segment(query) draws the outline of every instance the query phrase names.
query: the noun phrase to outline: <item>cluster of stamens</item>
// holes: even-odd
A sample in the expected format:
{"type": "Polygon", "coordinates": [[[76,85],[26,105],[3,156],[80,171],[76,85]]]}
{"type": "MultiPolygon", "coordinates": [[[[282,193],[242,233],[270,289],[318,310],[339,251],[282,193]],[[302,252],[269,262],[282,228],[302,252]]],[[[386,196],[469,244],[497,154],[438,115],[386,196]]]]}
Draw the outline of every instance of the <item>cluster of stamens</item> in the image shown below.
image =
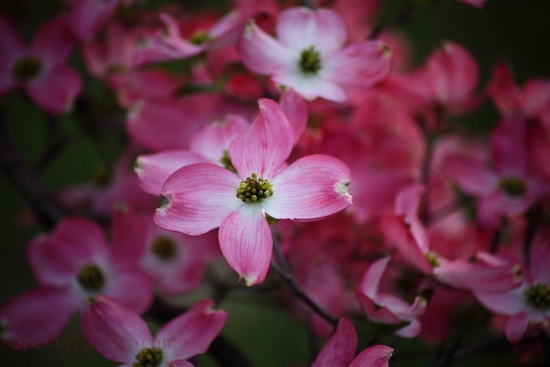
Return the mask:
{"type": "Polygon", "coordinates": [[[437,253],[436,253],[432,251],[428,251],[425,255],[425,257],[429,263],[432,267],[433,268],[439,267],[441,265],[439,260],[438,257],[437,253]]]}
{"type": "Polygon", "coordinates": [[[93,264],[89,264],[82,267],[77,277],[79,283],[85,290],[92,291],[98,291],[102,289],[105,283],[105,277],[101,269],[97,265],[93,264]]]}
{"type": "Polygon", "coordinates": [[[252,173],[251,177],[247,177],[246,180],[242,181],[237,189],[236,197],[247,203],[256,202],[261,202],[266,199],[272,196],[273,194],[272,186],[269,181],[263,178],[258,178],[256,173],[252,173]]]}
{"type": "Polygon", "coordinates": [[[522,180],[515,176],[509,176],[511,177],[502,178],[499,182],[499,188],[503,191],[509,196],[513,197],[517,197],[522,195],[526,192],[527,188],[526,184],[522,180]]]}
{"type": "Polygon", "coordinates": [[[190,42],[196,45],[201,45],[208,42],[211,42],[213,39],[207,32],[203,31],[198,31],[194,33],[190,39],[190,42]]]}
{"type": "Polygon", "coordinates": [[[159,236],[153,241],[152,250],[153,254],[159,259],[165,261],[172,259],[176,256],[177,252],[177,248],[175,243],[171,238],[163,236],[159,236]]]}
{"type": "Polygon", "coordinates": [[[139,351],[135,358],[137,362],[133,362],[132,367],[157,367],[162,362],[163,358],[163,352],[161,348],[156,347],[154,348],[144,348],[139,351]]]}
{"type": "Polygon", "coordinates": [[[224,168],[230,170],[230,171],[235,173],[237,172],[232,163],[229,154],[229,153],[226,149],[223,151],[223,155],[220,160],[224,168]]]}
{"type": "Polygon", "coordinates": [[[12,73],[13,77],[19,81],[26,81],[31,79],[40,73],[42,69],[42,63],[40,59],[32,56],[28,56],[20,59],[15,63],[12,69],[12,73]]]}
{"type": "Polygon", "coordinates": [[[550,289],[548,285],[543,283],[537,283],[524,291],[525,301],[530,305],[538,309],[545,310],[550,309],[550,289]]]}
{"type": "Polygon", "coordinates": [[[310,46],[309,48],[305,49],[301,52],[300,57],[299,65],[302,71],[306,74],[314,74],[318,72],[321,68],[321,57],[320,52],[315,49],[314,46],[310,46]]]}

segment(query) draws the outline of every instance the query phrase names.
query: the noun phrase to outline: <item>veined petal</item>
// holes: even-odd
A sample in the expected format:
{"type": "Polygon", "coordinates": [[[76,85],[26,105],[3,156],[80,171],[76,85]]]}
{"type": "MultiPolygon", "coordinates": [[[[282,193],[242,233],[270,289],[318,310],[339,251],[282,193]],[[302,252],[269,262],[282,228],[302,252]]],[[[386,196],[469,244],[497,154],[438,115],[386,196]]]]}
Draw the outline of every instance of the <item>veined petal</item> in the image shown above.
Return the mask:
{"type": "Polygon", "coordinates": [[[388,47],[382,41],[367,41],[352,45],[332,54],[323,61],[323,74],[330,80],[336,83],[343,88],[367,88],[379,82],[388,76],[391,69],[392,61],[392,54],[388,47]]]}
{"type": "Polygon", "coordinates": [[[299,141],[307,126],[308,114],[308,104],[302,97],[291,88],[286,88],[282,93],[280,103],[281,108],[287,117],[293,129],[294,135],[294,141],[295,145],[299,141]]]}
{"type": "Polygon", "coordinates": [[[381,345],[375,345],[359,353],[349,366],[350,367],[388,367],[389,363],[389,360],[393,353],[393,349],[387,346],[381,345]]]}
{"type": "Polygon", "coordinates": [[[142,346],[153,342],[151,334],[145,322],[140,318],[138,314],[128,308],[121,303],[111,298],[104,296],[97,296],[86,308],[83,313],[81,320],[81,329],[84,337],[102,356],[111,361],[124,363],[131,366],[134,361],[136,354],[139,352],[142,346]]]}
{"type": "Polygon", "coordinates": [[[336,331],[327,342],[316,358],[311,367],[347,367],[354,358],[357,344],[357,335],[354,326],[349,320],[342,318],[339,322],[336,331]]]}
{"type": "Polygon", "coordinates": [[[259,283],[263,281],[268,271],[271,258],[272,248],[272,235],[269,226],[262,212],[261,204],[249,203],[236,210],[227,217],[220,226],[219,235],[220,248],[229,265],[237,272],[244,283],[249,286],[259,283]]]}
{"type": "Polygon", "coordinates": [[[72,107],[73,101],[80,92],[82,88],[82,82],[79,75],[74,69],[67,65],[61,64],[50,70],[45,74],[37,78],[32,80],[26,84],[25,88],[31,99],[40,107],[48,111],[57,114],[67,113],[72,107]]]}
{"type": "Polygon", "coordinates": [[[335,82],[329,80],[325,72],[321,70],[318,75],[309,75],[302,73],[297,69],[288,73],[278,74],[273,76],[273,81],[282,85],[291,87],[306,100],[310,101],[320,97],[333,102],[341,103],[347,101],[347,95],[343,89],[335,82]]]}
{"type": "Polygon", "coordinates": [[[134,170],[138,177],[138,185],[145,191],[153,195],[159,195],[165,182],[173,173],[182,167],[197,163],[208,162],[203,157],[193,152],[185,150],[175,150],[173,151],[164,151],[159,153],[143,155],[138,156],[134,170]]]}
{"type": "Polygon", "coordinates": [[[520,287],[508,292],[502,292],[474,291],[474,295],[483,306],[493,312],[505,315],[514,315],[524,311],[527,307],[525,303],[523,293],[527,287],[525,284],[520,287]]]}
{"type": "Polygon", "coordinates": [[[255,25],[254,22],[250,22],[245,28],[243,35],[238,45],[238,49],[241,60],[245,66],[255,73],[266,75],[276,74],[290,70],[294,68],[294,64],[298,56],[294,51],[284,46],[255,25]]]}
{"type": "Polygon", "coordinates": [[[298,52],[313,46],[323,54],[332,52],[342,47],[347,37],[347,30],[345,24],[336,12],[328,9],[320,9],[314,10],[304,7],[291,8],[280,13],[277,19],[276,31],[279,41],[284,45],[298,52]]]}
{"type": "Polygon", "coordinates": [[[160,329],[156,336],[156,341],[162,345],[169,345],[164,350],[165,356],[165,360],[169,361],[176,360],[185,360],[202,353],[206,352],[212,342],[220,332],[227,321],[228,315],[224,310],[212,310],[213,300],[204,300],[199,302],[182,315],[174,319],[160,329]]]}
{"type": "Polygon", "coordinates": [[[271,180],[288,158],[293,147],[294,140],[292,127],[283,112],[280,106],[274,101],[267,99],[261,99],[258,101],[260,113],[248,130],[230,144],[229,149],[232,164],[243,179],[255,172],[260,177],[271,180]]]}
{"type": "Polygon", "coordinates": [[[236,190],[241,180],[233,173],[225,169],[210,163],[198,163],[180,169],[170,176],[164,185],[161,195],[166,199],[167,203],[158,208],[154,216],[154,222],[162,228],[191,235],[200,235],[218,227],[229,214],[245,203],[236,197],[236,190]]]}
{"type": "Polygon", "coordinates": [[[265,201],[265,211],[274,218],[285,219],[310,220],[324,218],[341,211],[351,205],[352,199],[348,191],[351,173],[348,167],[342,162],[334,157],[323,155],[310,155],[297,160],[279,174],[272,182],[274,195],[265,201]]]}

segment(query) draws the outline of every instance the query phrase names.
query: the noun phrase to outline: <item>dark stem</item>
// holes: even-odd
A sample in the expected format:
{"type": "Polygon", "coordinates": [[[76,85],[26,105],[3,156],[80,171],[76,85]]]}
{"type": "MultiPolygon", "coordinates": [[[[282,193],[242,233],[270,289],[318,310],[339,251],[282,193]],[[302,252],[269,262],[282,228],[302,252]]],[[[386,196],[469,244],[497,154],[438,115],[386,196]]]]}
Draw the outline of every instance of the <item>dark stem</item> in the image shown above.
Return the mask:
{"type": "Polygon", "coordinates": [[[47,229],[53,229],[58,221],[68,214],[68,210],[62,206],[46,188],[42,184],[36,176],[30,169],[24,161],[10,139],[4,114],[0,110],[0,165],[2,170],[11,184],[20,194],[30,207],[41,224],[47,229]]]}
{"type": "Polygon", "coordinates": [[[329,314],[307,295],[296,281],[290,270],[290,268],[283,255],[279,246],[278,241],[274,240],[273,247],[279,264],[272,260],[271,263],[271,268],[286,281],[298,299],[299,299],[325,320],[334,326],[337,326],[338,320],[329,314]]]}

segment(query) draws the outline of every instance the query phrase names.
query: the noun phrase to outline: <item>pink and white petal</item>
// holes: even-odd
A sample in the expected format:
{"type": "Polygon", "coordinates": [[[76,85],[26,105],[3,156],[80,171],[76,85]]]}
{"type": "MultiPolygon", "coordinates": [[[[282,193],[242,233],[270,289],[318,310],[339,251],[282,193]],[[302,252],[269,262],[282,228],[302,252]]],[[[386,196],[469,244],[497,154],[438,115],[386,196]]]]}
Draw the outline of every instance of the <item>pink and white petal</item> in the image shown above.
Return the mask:
{"type": "Polygon", "coordinates": [[[115,11],[119,4],[119,0],[109,0],[105,1],[91,0],[80,0],[74,4],[69,14],[69,24],[78,39],[82,41],[87,41],[94,37],[95,35],[115,11]]]}
{"type": "Polygon", "coordinates": [[[446,42],[441,49],[433,53],[428,60],[427,68],[429,81],[435,98],[440,102],[446,105],[451,105],[459,103],[470,97],[479,79],[479,70],[476,62],[467,50],[458,44],[451,42],[446,42]]]}
{"type": "Polygon", "coordinates": [[[382,41],[367,41],[349,46],[331,55],[323,60],[323,66],[322,73],[324,77],[344,88],[365,88],[370,87],[386,78],[391,70],[392,60],[392,54],[388,47],[382,41]]]}
{"type": "Polygon", "coordinates": [[[183,167],[197,163],[204,163],[208,161],[202,156],[193,152],[185,150],[175,150],[171,151],[164,151],[159,153],[140,155],[136,160],[134,170],[137,174],[139,187],[151,195],[159,195],[165,182],[174,172],[183,167]]]}
{"type": "Polygon", "coordinates": [[[67,218],[62,220],[51,234],[38,237],[31,241],[27,249],[27,255],[35,276],[39,283],[46,285],[66,286],[71,283],[81,266],[108,258],[108,247],[102,230],[95,222],[79,218],[67,218]]]}
{"type": "Polygon", "coordinates": [[[165,356],[165,360],[171,361],[176,360],[186,360],[192,357],[206,352],[212,342],[218,335],[227,321],[228,315],[224,310],[213,310],[213,300],[206,299],[197,303],[185,313],[169,322],[160,329],[155,338],[160,341],[164,340],[170,342],[170,347],[164,350],[165,356]]]}
{"type": "Polygon", "coordinates": [[[30,52],[35,55],[40,56],[40,58],[45,64],[53,66],[63,63],[69,58],[75,44],[75,39],[65,20],[59,16],[51,19],[40,28],[35,37],[30,47],[30,52]]]}
{"type": "Polygon", "coordinates": [[[304,7],[295,7],[281,12],[277,18],[276,31],[279,41],[285,46],[299,53],[303,50],[312,46],[323,54],[330,53],[341,48],[347,38],[347,30],[345,24],[337,13],[328,9],[320,9],[314,10],[304,7]]]}
{"type": "Polygon", "coordinates": [[[399,317],[388,308],[386,306],[382,306],[375,303],[374,300],[368,297],[356,289],[354,292],[362,308],[366,314],[369,319],[375,322],[385,324],[399,324],[401,321],[399,317]]]}
{"type": "Polygon", "coordinates": [[[240,179],[230,171],[210,163],[198,163],[180,169],[170,176],[164,185],[161,194],[168,202],[157,209],[154,218],[155,223],[162,228],[196,236],[207,232],[220,226],[223,220],[235,210],[245,203],[236,197],[236,190],[240,183],[240,179]]]}
{"type": "Polygon", "coordinates": [[[354,358],[357,344],[357,336],[354,325],[349,320],[342,318],[339,322],[336,330],[334,333],[326,343],[311,366],[312,367],[347,367],[354,358]]]}
{"type": "Polygon", "coordinates": [[[249,128],[250,124],[242,115],[231,114],[220,120],[216,120],[196,131],[190,142],[190,150],[206,158],[211,162],[216,164],[221,165],[221,159],[224,155],[224,150],[228,150],[231,142],[236,138],[242,134],[249,128]]]}
{"type": "Polygon", "coordinates": [[[383,274],[390,260],[389,256],[378,260],[369,267],[362,280],[359,288],[365,295],[373,299],[377,299],[378,295],[378,287],[383,274]]]}
{"type": "Polygon", "coordinates": [[[458,157],[449,157],[444,164],[444,169],[451,177],[466,193],[477,196],[486,196],[495,191],[498,185],[498,178],[496,174],[485,166],[487,165],[480,162],[458,157]]]}
{"type": "Polygon", "coordinates": [[[389,367],[389,360],[392,356],[393,350],[392,348],[382,345],[376,345],[366,349],[358,354],[349,366],[350,367],[389,367]]]}
{"type": "Polygon", "coordinates": [[[505,334],[507,338],[510,342],[518,342],[522,339],[527,329],[529,322],[529,317],[526,312],[522,312],[513,316],[509,318],[505,326],[505,334]]]}
{"type": "Polygon", "coordinates": [[[258,101],[260,114],[254,121],[247,131],[237,138],[233,140],[229,147],[229,154],[233,165],[243,179],[255,173],[260,177],[270,180],[274,177],[289,156],[293,147],[294,138],[292,128],[289,122],[281,108],[276,102],[268,99],[259,99],[258,101]]]}
{"type": "Polygon", "coordinates": [[[416,319],[412,319],[414,320],[408,320],[410,321],[409,325],[406,326],[396,331],[395,334],[403,338],[413,338],[417,336],[421,331],[422,329],[422,324],[416,319]]]}
{"type": "Polygon", "coordinates": [[[246,67],[255,73],[265,75],[269,75],[283,73],[293,69],[297,60],[298,55],[292,50],[284,46],[262,30],[251,21],[246,27],[238,44],[238,50],[241,60],[246,67]]]}
{"type": "Polygon", "coordinates": [[[141,313],[148,309],[152,301],[154,293],[154,288],[152,280],[146,273],[138,270],[134,270],[121,273],[115,275],[108,281],[107,286],[103,293],[122,303],[133,311],[139,313],[141,313]]]}
{"type": "Polygon", "coordinates": [[[324,155],[310,155],[297,160],[272,180],[274,195],[264,202],[265,212],[274,218],[281,219],[312,220],[324,218],[339,212],[345,209],[352,204],[352,198],[348,190],[351,174],[349,168],[341,161],[333,157],[324,155]]]}
{"type": "Polygon", "coordinates": [[[341,103],[347,101],[348,98],[346,92],[336,83],[331,81],[323,70],[320,71],[319,75],[307,75],[296,69],[288,73],[277,74],[272,77],[273,81],[281,85],[291,87],[306,100],[310,101],[320,97],[333,102],[341,103]]]}
{"type": "Polygon", "coordinates": [[[2,336],[2,342],[10,346],[12,341],[18,343],[18,349],[36,348],[40,343],[47,343],[58,337],[77,309],[79,300],[73,298],[68,290],[63,288],[42,287],[28,292],[14,299],[0,309],[0,323],[4,326],[5,330],[2,336]],[[28,341],[28,344],[21,346],[22,341],[28,341]]]}
{"type": "Polygon", "coordinates": [[[272,251],[272,235],[268,223],[263,214],[261,204],[251,203],[243,206],[229,215],[221,224],[219,232],[219,240],[222,253],[229,265],[239,274],[241,281],[248,286],[254,285],[262,282],[266,276],[269,269],[272,251]]]}
{"type": "Polygon", "coordinates": [[[140,350],[143,345],[152,340],[151,334],[146,324],[138,314],[121,303],[109,297],[103,296],[96,296],[87,306],[83,312],[81,319],[81,330],[84,337],[102,356],[111,361],[123,363],[131,366],[135,360],[134,357],[140,350]]]}
{"type": "Polygon", "coordinates": [[[29,96],[37,105],[45,110],[55,114],[62,114],[70,111],[74,100],[82,90],[82,82],[79,74],[74,69],[67,65],[62,64],[55,67],[39,77],[30,81],[25,85],[25,89],[29,96]]]}
{"type": "Polygon", "coordinates": [[[294,145],[299,141],[307,126],[308,116],[308,103],[297,93],[292,88],[283,90],[281,96],[280,105],[291,125],[294,133],[294,145]]]}
{"type": "Polygon", "coordinates": [[[511,291],[505,292],[473,291],[473,293],[476,298],[484,307],[493,312],[505,315],[514,315],[524,311],[527,307],[525,303],[523,293],[527,287],[524,285],[511,291]]]}

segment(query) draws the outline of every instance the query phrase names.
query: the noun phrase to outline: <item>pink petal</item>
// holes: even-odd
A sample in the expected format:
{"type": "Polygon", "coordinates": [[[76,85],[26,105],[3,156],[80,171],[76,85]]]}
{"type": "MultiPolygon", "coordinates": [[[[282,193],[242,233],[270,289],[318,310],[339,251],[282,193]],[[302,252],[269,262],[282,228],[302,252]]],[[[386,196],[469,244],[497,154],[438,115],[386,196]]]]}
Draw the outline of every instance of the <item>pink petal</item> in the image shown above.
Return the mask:
{"type": "Polygon", "coordinates": [[[550,81],[546,80],[535,79],[530,81],[524,85],[522,103],[522,109],[527,116],[532,116],[545,113],[545,111],[550,107],[550,81]]]}
{"type": "Polygon", "coordinates": [[[25,46],[22,39],[17,33],[13,27],[12,23],[2,14],[0,14],[0,59],[10,60],[13,61],[20,57],[25,51],[25,46]]]}
{"type": "Polygon", "coordinates": [[[362,280],[359,289],[367,296],[373,299],[377,299],[378,293],[378,287],[383,274],[390,260],[390,257],[386,257],[377,261],[371,265],[362,280]]]}
{"type": "Polygon", "coordinates": [[[141,259],[145,250],[145,222],[143,218],[133,211],[125,207],[119,207],[114,210],[112,219],[111,246],[111,256],[115,263],[118,269],[133,269],[141,259]]]}
{"type": "Polygon", "coordinates": [[[547,229],[546,231],[541,231],[537,237],[535,238],[534,243],[530,251],[530,259],[531,271],[536,282],[542,282],[550,285],[550,271],[548,271],[548,266],[550,263],[550,233],[547,229]]]}
{"type": "Polygon", "coordinates": [[[299,141],[307,126],[308,116],[308,104],[301,96],[292,89],[287,89],[282,91],[280,103],[281,108],[285,114],[293,129],[294,135],[294,145],[299,141]]]}
{"type": "Polygon", "coordinates": [[[520,179],[524,179],[527,173],[528,158],[527,155],[527,147],[528,141],[527,137],[526,124],[520,120],[513,120],[498,124],[493,130],[490,143],[495,167],[500,176],[506,176],[508,175],[519,176],[520,179]]]}
{"type": "Polygon", "coordinates": [[[25,88],[31,99],[40,107],[48,111],[57,114],[67,113],[72,107],[73,101],[80,92],[82,88],[82,82],[78,73],[68,65],[61,64],[55,67],[39,77],[30,81],[26,84],[25,88]]]}
{"type": "Polygon", "coordinates": [[[29,245],[27,254],[36,279],[42,284],[47,285],[66,286],[74,281],[74,276],[82,266],[108,258],[107,245],[102,230],[95,222],[78,218],[67,218],[62,220],[51,234],[34,239],[29,245]]]}
{"type": "Polygon", "coordinates": [[[389,367],[389,360],[393,353],[393,349],[389,347],[382,345],[375,345],[361,352],[357,356],[349,366],[350,367],[389,367]]]}
{"type": "Polygon", "coordinates": [[[134,110],[131,110],[126,123],[127,130],[130,136],[135,143],[149,149],[156,151],[166,150],[187,149],[192,134],[200,127],[195,107],[170,98],[164,98],[162,99],[143,99],[138,102],[134,110]]]}
{"type": "Polygon", "coordinates": [[[314,76],[307,75],[297,69],[289,73],[279,74],[273,76],[273,81],[281,85],[291,87],[306,100],[310,101],[320,97],[333,102],[341,103],[347,101],[347,95],[343,88],[328,78],[332,76],[321,70],[318,75],[314,76]]]}
{"type": "Polygon", "coordinates": [[[342,47],[347,37],[347,30],[345,25],[337,13],[328,9],[320,9],[314,10],[304,7],[291,8],[280,13],[277,19],[276,31],[279,41],[285,46],[291,49],[299,52],[312,46],[322,54],[332,52],[342,47]]]}
{"type": "Polygon", "coordinates": [[[217,337],[227,321],[228,315],[224,310],[212,310],[213,300],[204,300],[199,302],[182,315],[174,319],[160,329],[156,336],[156,341],[170,341],[170,347],[164,350],[166,360],[170,361],[175,360],[185,360],[199,354],[205,353],[208,349],[213,340],[217,337]]]}
{"type": "Polygon", "coordinates": [[[524,312],[513,316],[507,321],[505,328],[505,332],[507,339],[511,342],[517,342],[521,340],[525,333],[527,329],[529,322],[529,318],[528,313],[524,312]]]}
{"type": "Polygon", "coordinates": [[[510,66],[506,63],[501,61],[495,66],[488,89],[493,101],[500,113],[507,117],[515,114],[520,110],[520,95],[515,83],[510,66]]]}
{"type": "Polygon", "coordinates": [[[210,163],[198,163],[180,169],[167,179],[161,194],[168,202],[156,211],[154,218],[155,222],[162,228],[191,235],[200,235],[220,226],[223,220],[236,209],[245,203],[236,197],[236,189],[240,183],[240,179],[233,173],[225,169],[210,163]]]}
{"type": "Polygon", "coordinates": [[[132,270],[112,276],[109,280],[106,288],[102,293],[122,303],[134,312],[141,313],[148,309],[152,301],[154,293],[154,286],[151,278],[142,271],[132,270]]]}
{"type": "Polygon", "coordinates": [[[515,315],[525,310],[526,306],[523,293],[527,287],[524,285],[512,291],[503,292],[475,291],[474,289],[474,294],[478,301],[486,308],[495,313],[506,315],[515,315]]]}
{"type": "Polygon", "coordinates": [[[146,324],[139,316],[139,315],[114,299],[104,296],[97,296],[86,308],[83,313],[81,320],[81,330],[84,337],[102,356],[111,361],[124,363],[131,366],[134,361],[136,354],[140,351],[143,346],[153,342],[151,334],[146,324]]]}
{"type": "Polygon", "coordinates": [[[320,155],[310,155],[296,161],[280,173],[272,182],[274,195],[264,202],[266,213],[275,218],[282,219],[289,219],[308,220],[324,218],[341,211],[351,205],[352,199],[348,189],[351,174],[349,168],[341,161],[330,156],[320,155]]]}
{"type": "Polygon", "coordinates": [[[19,350],[24,349],[36,348],[42,343],[47,343],[58,337],[78,307],[77,302],[71,297],[69,292],[65,289],[46,287],[42,287],[26,293],[10,302],[0,309],[0,322],[5,328],[2,337],[2,342],[7,344],[19,350]],[[26,345],[21,345],[24,341],[26,345]]]}
{"type": "Polygon", "coordinates": [[[289,156],[292,149],[294,140],[292,128],[279,105],[274,101],[267,99],[258,100],[260,113],[248,130],[232,142],[229,148],[230,157],[233,165],[243,179],[255,173],[260,177],[270,180],[272,179],[289,156]]]}
{"type": "Polygon", "coordinates": [[[478,67],[475,61],[467,50],[458,44],[450,42],[446,42],[441,50],[437,51],[430,56],[427,67],[429,80],[434,94],[437,100],[446,105],[455,105],[464,101],[471,96],[478,81],[479,77],[479,72],[478,67]]]}
{"type": "Polygon", "coordinates": [[[364,311],[369,319],[375,322],[385,324],[399,324],[401,321],[399,317],[388,308],[377,304],[370,298],[363,294],[358,290],[353,290],[356,296],[364,311]]]}
{"type": "Polygon", "coordinates": [[[367,88],[379,82],[387,77],[390,71],[392,63],[392,54],[388,47],[380,41],[367,41],[349,46],[331,55],[324,60],[323,69],[323,75],[344,89],[349,88],[367,88]]]}
{"type": "Polygon", "coordinates": [[[347,367],[354,358],[357,344],[357,336],[354,325],[349,320],[342,318],[339,322],[336,330],[324,346],[313,363],[311,367],[347,367]]]}
{"type": "Polygon", "coordinates": [[[184,360],[177,360],[169,362],[168,367],[194,367],[194,365],[184,360]]]}
{"type": "Polygon", "coordinates": [[[181,168],[192,164],[206,162],[206,159],[196,153],[185,150],[175,150],[173,151],[165,151],[153,154],[141,155],[137,158],[134,170],[138,177],[138,184],[141,189],[152,195],[159,195],[166,180],[176,171],[181,168]]]}
{"type": "Polygon", "coordinates": [[[451,157],[453,158],[448,158],[444,164],[444,169],[457,183],[466,193],[478,196],[486,196],[493,192],[497,187],[498,183],[498,179],[495,173],[488,169],[485,165],[480,162],[457,157],[451,157]]]}
{"type": "Polygon", "coordinates": [[[242,116],[232,114],[221,120],[216,120],[204,127],[198,130],[193,136],[190,143],[190,148],[193,152],[197,153],[206,158],[211,162],[220,165],[220,161],[224,154],[224,150],[228,150],[230,143],[237,137],[244,133],[250,126],[249,122],[242,116]]]}
{"type": "Polygon", "coordinates": [[[285,47],[251,22],[246,26],[238,46],[239,55],[243,64],[249,69],[255,73],[259,74],[268,75],[275,74],[288,71],[294,67],[295,59],[298,56],[290,49],[285,47]]]}
{"type": "Polygon", "coordinates": [[[86,41],[95,36],[95,35],[115,11],[119,4],[119,0],[99,1],[101,0],[80,0],[75,3],[69,14],[69,23],[75,34],[81,41],[86,41]]]}
{"type": "Polygon", "coordinates": [[[245,204],[239,209],[230,214],[221,224],[219,232],[219,237],[220,247],[223,254],[228,263],[239,275],[242,281],[248,286],[260,283],[263,281],[268,271],[271,258],[272,248],[272,235],[269,226],[262,212],[260,204],[252,203],[245,204]]]}
{"type": "Polygon", "coordinates": [[[74,38],[66,22],[61,17],[57,17],[51,19],[39,29],[30,47],[30,51],[35,55],[39,56],[43,62],[49,65],[57,65],[66,61],[72,52],[75,42],[74,38]]]}

